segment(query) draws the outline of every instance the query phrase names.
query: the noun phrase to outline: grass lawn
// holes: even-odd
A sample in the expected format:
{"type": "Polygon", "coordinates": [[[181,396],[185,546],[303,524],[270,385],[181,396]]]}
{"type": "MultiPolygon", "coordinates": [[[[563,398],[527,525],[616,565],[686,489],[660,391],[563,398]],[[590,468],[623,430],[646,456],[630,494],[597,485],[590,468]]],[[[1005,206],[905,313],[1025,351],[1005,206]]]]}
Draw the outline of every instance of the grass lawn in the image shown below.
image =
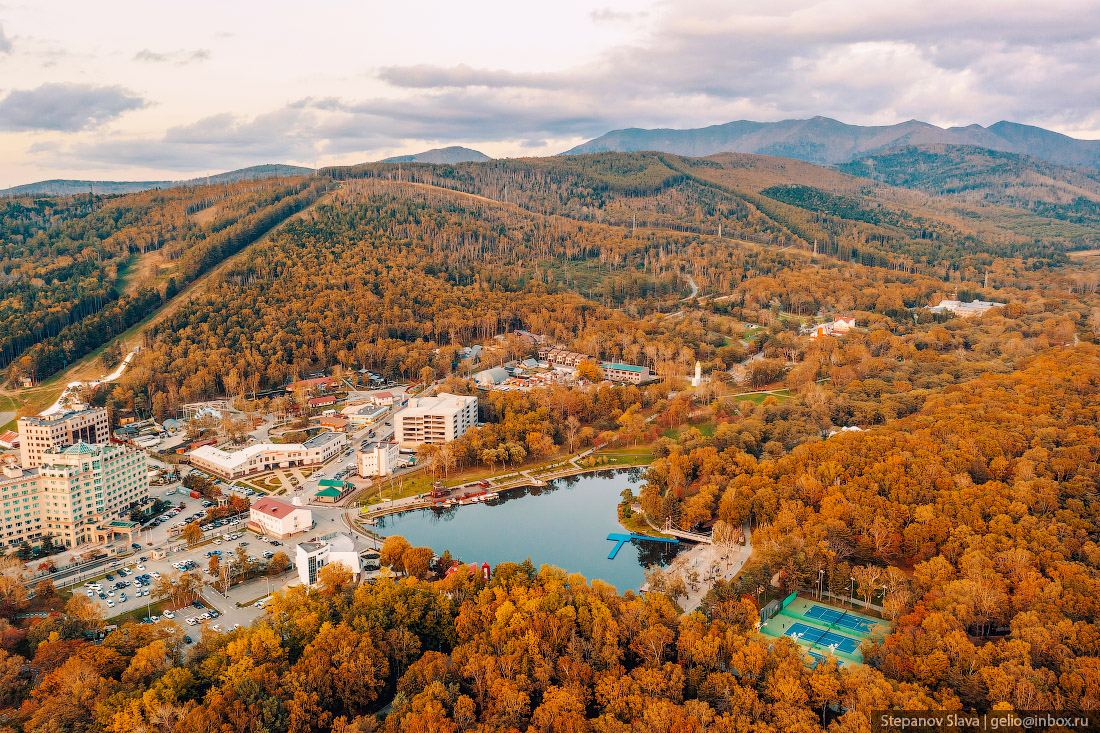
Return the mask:
{"type": "Polygon", "coordinates": [[[780,402],[791,399],[790,391],[786,389],[763,392],[758,392],[736,395],[731,395],[729,398],[737,402],[748,400],[758,405],[763,403],[768,397],[773,396],[780,402]]]}

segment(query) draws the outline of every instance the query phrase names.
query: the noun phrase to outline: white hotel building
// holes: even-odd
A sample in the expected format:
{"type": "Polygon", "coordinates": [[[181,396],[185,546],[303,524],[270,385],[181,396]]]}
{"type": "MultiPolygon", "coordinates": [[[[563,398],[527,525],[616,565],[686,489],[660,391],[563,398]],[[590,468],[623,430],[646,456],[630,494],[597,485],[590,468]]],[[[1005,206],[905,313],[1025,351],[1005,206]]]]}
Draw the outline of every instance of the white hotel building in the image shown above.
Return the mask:
{"type": "Polygon", "coordinates": [[[301,444],[283,444],[263,443],[246,447],[238,451],[228,452],[212,446],[201,446],[189,454],[191,465],[226,480],[232,480],[281,468],[321,465],[339,454],[348,445],[344,434],[333,432],[323,432],[301,444]]]}
{"type": "Polygon", "coordinates": [[[410,398],[407,407],[394,416],[394,440],[402,447],[415,447],[425,443],[434,444],[441,444],[457,439],[477,423],[478,411],[478,400],[476,396],[463,396],[443,393],[433,397],[410,398]]]}

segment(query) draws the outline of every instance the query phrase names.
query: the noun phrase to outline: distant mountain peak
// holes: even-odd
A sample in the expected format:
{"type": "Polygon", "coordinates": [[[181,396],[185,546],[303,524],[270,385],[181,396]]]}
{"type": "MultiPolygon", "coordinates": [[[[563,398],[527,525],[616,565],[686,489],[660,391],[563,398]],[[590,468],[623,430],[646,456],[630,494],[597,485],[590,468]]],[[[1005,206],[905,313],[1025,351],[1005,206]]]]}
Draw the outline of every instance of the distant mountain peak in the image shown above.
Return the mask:
{"type": "Polygon", "coordinates": [[[132,193],[159,188],[171,188],[184,186],[217,184],[276,177],[282,177],[313,174],[314,170],[310,168],[283,164],[261,164],[231,171],[183,180],[141,181],[102,181],[53,179],[20,185],[0,190],[0,196],[40,195],[55,196],[93,192],[97,194],[115,194],[132,193]]]}
{"type": "Polygon", "coordinates": [[[459,146],[450,146],[442,148],[433,149],[414,154],[390,157],[379,162],[403,163],[412,163],[453,164],[467,162],[485,162],[493,159],[477,150],[459,146]]]}
{"type": "Polygon", "coordinates": [[[932,144],[967,145],[1030,156],[1062,165],[1100,169],[1100,141],[1081,140],[1034,126],[1004,121],[985,127],[977,124],[945,128],[915,119],[893,125],[879,126],[852,125],[819,115],[808,119],[792,119],[773,122],[736,121],[694,129],[655,129],[629,128],[614,130],[571,149],[565,155],[614,151],[633,152],[649,150],[698,157],[724,152],[751,153],[798,159],[821,165],[842,164],[872,153],[903,145],[923,145],[932,144]]]}

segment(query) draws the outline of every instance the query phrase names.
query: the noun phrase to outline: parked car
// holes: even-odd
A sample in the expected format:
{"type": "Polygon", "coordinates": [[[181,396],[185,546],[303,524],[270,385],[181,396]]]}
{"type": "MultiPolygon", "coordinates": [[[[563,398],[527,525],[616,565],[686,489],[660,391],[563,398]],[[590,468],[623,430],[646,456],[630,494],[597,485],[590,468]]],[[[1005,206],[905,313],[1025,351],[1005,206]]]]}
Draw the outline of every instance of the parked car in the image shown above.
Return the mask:
{"type": "Polygon", "coordinates": [[[172,611],[168,610],[167,610],[163,612],[163,617],[169,619],[175,619],[175,615],[172,611]]]}

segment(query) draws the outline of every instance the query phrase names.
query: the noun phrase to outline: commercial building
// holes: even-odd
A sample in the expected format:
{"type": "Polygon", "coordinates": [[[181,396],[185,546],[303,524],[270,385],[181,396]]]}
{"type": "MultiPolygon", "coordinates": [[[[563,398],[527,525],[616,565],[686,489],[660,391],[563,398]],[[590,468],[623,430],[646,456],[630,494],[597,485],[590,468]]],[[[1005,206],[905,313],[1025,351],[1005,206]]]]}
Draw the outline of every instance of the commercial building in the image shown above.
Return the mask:
{"type": "Polygon", "coordinates": [[[302,585],[316,585],[321,568],[331,564],[340,564],[347,568],[357,581],[361,573],[359,555],[352,538],[346,534],[338,533],[317,542],[304,542],[297,545],[295,564],[302,585]]]}
{"type": "Polygon", "coordinates": [[[292,503],[269,497],[265,497],[252,504],[249,511],[248,528],[270,537],[285,538],[297,533],[309,530],[313,526],[312,511],[300,504],[301,500],[296,498],[292,503]]]}
{"type": "Polygon", "coordinates": [[[389,413],[390,409],[388,405],[362,404],[346,407],[341,411],[343,415],[350,423],[353,427],[360,427],[376,423],[389,413]]]}
{"type": "Polygon", "coordinates": [[[489,388],[502,383],[509,379],[511,375],[508,370],[501,367],[494,367],[477,372],[473,376],[474,381],[481,387],[489,388]]]}
{"type": "Polygon", "coordinates": [[[9,430],[0,434],[0,448],[11,449],[19,447],[20,441],[19,433],[9,430]]]}
{"type": "Polygon", "coordinates": [[[476,396],[463,396],[443,393],[434,397],[424,397],[410,398],[407,407],[394,416],[395,440],[401,446],[417,446],[425,443],[432,444],[443,444],[462,436],[471,427],[476,425],[478,412],[478,400],[476,396]]]}
{"type": "Polygon", "coordinates": [[[79,442],[74,445],[44,453],[38,472],[39,499],[43,532],[52,534],[58,544],[73,547],[86,542],[111,540],[117,535],[126,535],[132,539],[139,527],[128,519],[131,510],[148,497],[146,453],[118,444],[96,445],[79,442]]]}
{"type": "Polygon", "coordinates": [[[653,376],[650,371],[649,367],[614,363],[601,363],[600,366],[606,379],[613,381],[624,382],[633,384],[637,384],[651,380],[653,376]]]}
{"type": "Polygon", "coordinates": [[[397,442],[391,441],[370,443],[365,449],[359,451],[357,455],[358,474],[363,477],[384,476],[390,475],[396,468],[399,455],[399,446],[397,442]]]}
{"type": "Polygon", "coordinates": [[[968,318],[972,316],[981,316],[990,309],[994,307],[1003,307],[1005,303],[982,301],[976,299],[968,303],[957,300],[942,299],[938,305],[930,308],[931,313],[942,313],[949,312],[963,318],[968,318]]]}
{"type": "Polygon", "coordinates": [[[44,453],[78,443],[103,444],[110,442],[108,411],[104,408],[83,408],[20,418],[18,422],[22,468],[29,469],[41,466],[44,453]]]}
{"type": "Polygon", "coordinates": [[[226,480],[231,480],[280,468],[320,465],[337,455],[345,448],[348,439],[342,434],[328,431],[321,433],[303,443],[281,444],[263,443],[245,447],[238,451],[228,452],[208,445],[199,447],[189,454],[191,465],[226,480]]]}

